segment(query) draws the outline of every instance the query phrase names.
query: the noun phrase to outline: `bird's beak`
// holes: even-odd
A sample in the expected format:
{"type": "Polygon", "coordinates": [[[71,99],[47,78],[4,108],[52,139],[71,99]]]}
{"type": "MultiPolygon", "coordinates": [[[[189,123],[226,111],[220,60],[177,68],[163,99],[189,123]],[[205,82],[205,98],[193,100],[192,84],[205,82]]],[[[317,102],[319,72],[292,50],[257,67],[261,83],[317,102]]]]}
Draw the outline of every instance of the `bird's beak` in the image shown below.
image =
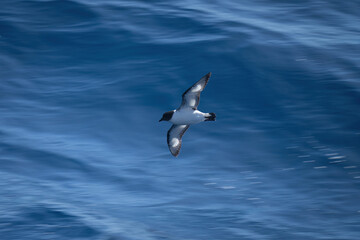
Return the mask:
{"type": "Polygon", "coordinates": [[[163,121],[163,118],[159,120],[159,122],[163,121]]]}

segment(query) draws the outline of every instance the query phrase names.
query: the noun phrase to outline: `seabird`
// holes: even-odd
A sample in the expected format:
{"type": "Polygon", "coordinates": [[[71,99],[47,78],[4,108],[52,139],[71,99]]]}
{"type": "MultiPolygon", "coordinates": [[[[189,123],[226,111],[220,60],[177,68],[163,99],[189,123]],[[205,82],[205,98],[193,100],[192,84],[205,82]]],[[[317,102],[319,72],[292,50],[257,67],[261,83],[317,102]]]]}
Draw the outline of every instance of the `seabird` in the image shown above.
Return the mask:
{"type": "Polygon", "coordinates": [[[170,151],[173,156],[177,157],[180,151],[182,141],[182,137],[191,124],[196,124],[205,121],[215,121],[216,117],[215,113],[204,113],[198,110],[197,110],[200,100],[200,95],[206,86],[211,75],[211,72],[209,72],[182,94],[182,103],[180,107],[174,110],[170,111],[164,113],[162,117],[159,121],[169,121],[173,124],[167,133],[167,143],[170,151]]]}

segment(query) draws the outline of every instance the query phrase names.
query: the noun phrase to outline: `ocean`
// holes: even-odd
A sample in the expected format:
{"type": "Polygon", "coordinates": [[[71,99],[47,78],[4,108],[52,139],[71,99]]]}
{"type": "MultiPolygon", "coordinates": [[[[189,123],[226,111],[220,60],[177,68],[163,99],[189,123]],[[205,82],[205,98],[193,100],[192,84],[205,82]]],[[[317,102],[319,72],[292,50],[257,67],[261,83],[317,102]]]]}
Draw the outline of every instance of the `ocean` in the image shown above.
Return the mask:
{"type": "Polygon", "coordinates": [[[305,240],[360,240],[360,2],[327,0],[297,1],[273,0],[186,0],[182,1],[126,0],[2,0],[0,11],[0,240],[7,240],[159,240],[305,240]],[[191,126],[184,136],[180,154],[176,159],[169,153],[165,135],[172,124],[158,121],[164,112],[177,108],[181,102],[181,94],[209,71],[213,73],[202,95],[199,110],[216,113],[218,120],[191,126]]]}

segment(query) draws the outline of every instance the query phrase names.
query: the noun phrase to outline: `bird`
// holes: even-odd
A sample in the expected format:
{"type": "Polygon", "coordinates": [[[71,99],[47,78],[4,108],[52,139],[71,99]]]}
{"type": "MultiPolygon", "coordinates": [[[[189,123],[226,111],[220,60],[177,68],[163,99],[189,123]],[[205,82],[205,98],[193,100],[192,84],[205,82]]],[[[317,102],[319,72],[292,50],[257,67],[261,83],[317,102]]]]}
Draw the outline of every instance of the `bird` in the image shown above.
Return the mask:
{"type": "Polygon", "coordinates": [[[216,113],[204,113],[198,110],[197,110],[200,100],[200,94],[204,89],[208,82],[211,75],[211,71],[209,73],[205,75],[198,81],[185,91],[182,95],[182,102],[179,108],[171,111],[165,112],[159,122],[164,121],[168,121],[172,123],[172,127],[168,130],[167,135],[167,141],[168,147],[172,155],[176,157],[179,155],[182,143],[182,137],[184,134],[192,124],[196,124],[205,121],[216,121],[216,113]]]}

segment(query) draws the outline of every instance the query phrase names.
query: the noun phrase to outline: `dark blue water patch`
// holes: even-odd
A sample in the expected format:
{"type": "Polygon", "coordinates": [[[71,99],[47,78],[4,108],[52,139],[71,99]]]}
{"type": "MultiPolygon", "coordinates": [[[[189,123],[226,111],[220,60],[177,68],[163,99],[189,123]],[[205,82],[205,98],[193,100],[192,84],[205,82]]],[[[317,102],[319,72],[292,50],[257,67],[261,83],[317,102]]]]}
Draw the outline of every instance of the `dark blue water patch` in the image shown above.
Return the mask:
{"type": "Polygon", "coordinates": [[[32,239],[61,239],[65,238],[78,239],[85,239],[92,238],[96,239],[100,232],[87,224],[80,218],[57,209],[46,208],[45,206],[35,206],[31,207],[19,209],[10,217],[2,216],[0,220],[0,224],[6,227],[6,229],[2,229],[2,235],[9,239],[17,239],[21,238],[32,239]]]}

